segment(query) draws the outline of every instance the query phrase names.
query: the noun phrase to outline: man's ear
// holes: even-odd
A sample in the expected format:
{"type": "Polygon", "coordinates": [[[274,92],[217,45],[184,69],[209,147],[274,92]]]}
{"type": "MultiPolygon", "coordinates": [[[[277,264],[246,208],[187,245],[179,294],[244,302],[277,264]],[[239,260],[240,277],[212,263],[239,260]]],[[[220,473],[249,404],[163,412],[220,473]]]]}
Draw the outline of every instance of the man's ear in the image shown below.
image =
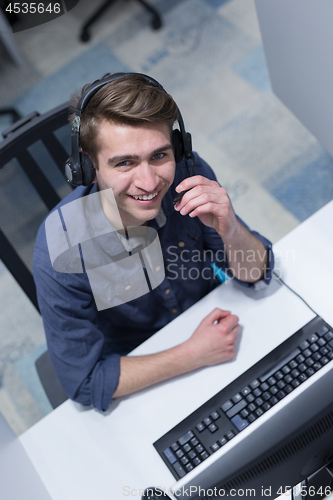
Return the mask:
{"type": "Polygon", "coordinates": [[[92,183],[96,182],[96,172],[92,162],[88,155],[83,152],[80,152],[81,165],[82,171],[83,181],[83,185],[86,186],[90,185],[92,183]]]}

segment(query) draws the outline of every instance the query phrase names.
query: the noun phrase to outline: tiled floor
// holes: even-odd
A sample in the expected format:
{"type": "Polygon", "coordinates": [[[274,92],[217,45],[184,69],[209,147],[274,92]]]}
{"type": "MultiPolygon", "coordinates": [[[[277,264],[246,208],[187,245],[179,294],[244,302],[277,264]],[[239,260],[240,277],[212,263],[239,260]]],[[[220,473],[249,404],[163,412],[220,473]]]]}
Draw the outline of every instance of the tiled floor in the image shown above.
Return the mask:
{"type": "MultiPolygon", "coordinates": [[[[164,25],[160,31],[150,30],[149,16],[138,3],[131,0],[116,3],[94,27],[92,40],[86,45],[78,40],[79,27],[98,2],[80,0],[78,5],[64,16],[39,27],[17,33],[15,37],[27,60],[26,68],[16,69],[0,51],[0,106],[13,105],[23,114],[36,110],[43,112],[67,100],[72,91],[108,72],[137,71],[151,74],[174,96],[185,120],[187,129],[192,133],[194,149],[213,167],[221,183],[227,188],[235,210],[252,228],[256,229],[275,242],[333,197],[333,161],[317,141],[280,102],[271,91],[253,0],[150,0],[163,15],[164,25]]],[[[45,347],[41,318],[2,265],[0,269],[1,320],[0,345],[0,410],[19,434],[51,410],[37,379],[33,363],[45,347]]],[[[0,127],[7,125],[2,117],[0,127]]]]}

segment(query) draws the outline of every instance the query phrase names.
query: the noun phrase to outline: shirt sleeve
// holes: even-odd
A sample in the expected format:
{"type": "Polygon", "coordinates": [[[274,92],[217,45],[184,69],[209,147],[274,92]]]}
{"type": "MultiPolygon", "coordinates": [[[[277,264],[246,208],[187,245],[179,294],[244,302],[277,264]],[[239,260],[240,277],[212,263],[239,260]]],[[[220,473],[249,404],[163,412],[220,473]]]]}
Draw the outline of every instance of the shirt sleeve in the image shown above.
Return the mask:
{"type": "Polygon", "coordinates": [[[50,357],[58,377],[66,392],[71,399],[84,405],[92,405],[98,409],[104,411],[108,408],[119,381],[120,367],[120,356],[116,354],[103,355],[104,335],[97,327],[97,309],[89,286],[84,282],[83,275],[74,275],[55,271],[45,253],[35,247],[34,264],[34,277],[36,285],[38,302],[43,319],[44,326],[50,357]]]}
{"type": "MultiPolygon", "coordinates": [[[[243,286],[258,291],[267,287],[271,280],[274,267],[274,256],[271,242],[259,233],[250,229],[244,221],[236,214],[238,221],[263,244],[267,252],[268,262],[263,278],[254,283],[248,283],[235,278],[228,268],[227,256],[222,241],[222,248],[221,245],[221,238],[215,230],[206,226],[203,227],[205,247],[215,250],[215,259],[214,263],[229,275],[233,279],[243,286]]],[[[195,163],[197,168],[196,173],[218,182],[214,173],[210,166],[196,154],[195,157],[195,163]]]]}

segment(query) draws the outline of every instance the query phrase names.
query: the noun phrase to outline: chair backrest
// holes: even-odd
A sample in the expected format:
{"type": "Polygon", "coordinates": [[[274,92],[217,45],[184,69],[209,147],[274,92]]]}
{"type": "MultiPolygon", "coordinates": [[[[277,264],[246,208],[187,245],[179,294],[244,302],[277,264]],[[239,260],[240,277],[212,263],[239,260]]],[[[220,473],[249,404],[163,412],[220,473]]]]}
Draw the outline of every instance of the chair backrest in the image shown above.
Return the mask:
{"type": "Polygon", "coordinates": [[[35,286],[32,274],[33,251],[38,228],[53,207],[72,190],[66,181],[62,171],[64,162],[70,155],[70,126],[68,122],[68,102],[42,115],[34,113],[16,122],[3,133],[4,139],[0,144],[0,258],[38,310],[35,286]]]}

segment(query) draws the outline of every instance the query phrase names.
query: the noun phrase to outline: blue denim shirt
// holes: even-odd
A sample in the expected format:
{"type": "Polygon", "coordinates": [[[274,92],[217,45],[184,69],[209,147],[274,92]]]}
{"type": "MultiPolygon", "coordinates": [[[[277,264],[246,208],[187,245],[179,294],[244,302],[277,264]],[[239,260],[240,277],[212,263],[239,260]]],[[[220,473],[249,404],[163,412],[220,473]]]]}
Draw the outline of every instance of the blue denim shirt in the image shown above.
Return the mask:
{"type": "MultiPolygon", "coordinates": [[[[92,405],[101,410],[107,410],[118,384],[120,369],[120,356],[128,353],[203,297],[217,285],[210,263],[214,263],[228,273],[227,263],[222,240],[215,230],[204,225],[196,218],[184,217],[173,208],[174,189],[188,174],[184,163],[177,164],[174,183],[164,197],[159,215],[148,224],[158,232],[165,265],[165,278],[157,288],[138,298],[112,308],[101,310],[97,309],[86,272],[63,273],[53,269],[48,251],[44,222],[38,232],[34,256],[34,277],[37,289],[38,302],[43,319],[49,353],[59,379],[70,398],[85,405],[92,405]]],[[[256,288],[269,283],[274,263],[270,242],[257,233],[252,231],[269,252],[269,267],[263,280],[255,284],[241,283],[246,287],[256,288]]],[[[97,191],[97,183],[86,187],[78,187],[60,203],[58,207],[97,191]]],[[[195,173],[216,181],[213,170],[196,155],[195,173]]]]}

